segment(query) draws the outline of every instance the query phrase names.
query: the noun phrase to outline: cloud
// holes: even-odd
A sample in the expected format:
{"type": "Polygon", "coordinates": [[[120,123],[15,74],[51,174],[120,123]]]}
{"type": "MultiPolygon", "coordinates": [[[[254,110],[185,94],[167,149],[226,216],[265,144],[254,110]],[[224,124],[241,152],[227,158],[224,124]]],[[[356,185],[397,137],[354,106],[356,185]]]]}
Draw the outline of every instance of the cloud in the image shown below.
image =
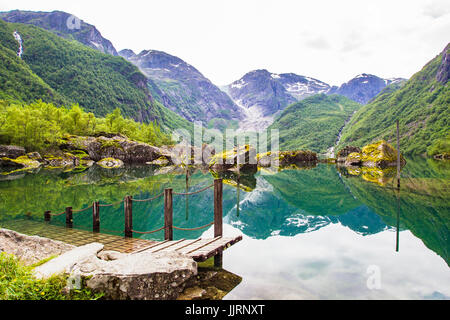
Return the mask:
{"type": "Polygon", "coordinates": [[[304,41],[304,45],[310,48],[320,50],[324,50],[331,49],[331,46],[327,39],[323,36],[317,36],[308,39],[304,41]]]}
{"type": "Polygon", "coordinates": [[[434,19],[437,19],[448,14],[450,11],[450,6],[447,0],[441,1],[443,0],[434,0],[426,6],[423,10],[423,14],[430,17],[434,19]]]}

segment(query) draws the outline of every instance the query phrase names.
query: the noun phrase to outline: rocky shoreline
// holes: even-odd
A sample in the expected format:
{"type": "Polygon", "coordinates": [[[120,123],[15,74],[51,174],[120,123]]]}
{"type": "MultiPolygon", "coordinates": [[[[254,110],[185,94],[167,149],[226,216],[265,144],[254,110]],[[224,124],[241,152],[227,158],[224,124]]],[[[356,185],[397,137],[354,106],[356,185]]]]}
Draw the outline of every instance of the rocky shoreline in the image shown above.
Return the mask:
{"type": "Polygon", "coordinates": [[[158,253],[142,252],[134,254],[127,254],[111,251],[105,251],[102,243],[93,243],[79,247],[75,247],[62,242],[36,236],[29,236],[5,229],[0,229],[0,252],[12,254],[22,263],[29,266],[38,265],[32,270],[36,279],[47,279],[55,275],[68,275],[70,280],[64,290],[67,292],[80,286],[91,290],[96,293],[103,293],[103,299],[116,300],[176,300],[221,299],[227,293],[233,289],[243,279],[229,272],[208,267],[199,267],[195,261],[191,258],[175,252],[158,253]]]}

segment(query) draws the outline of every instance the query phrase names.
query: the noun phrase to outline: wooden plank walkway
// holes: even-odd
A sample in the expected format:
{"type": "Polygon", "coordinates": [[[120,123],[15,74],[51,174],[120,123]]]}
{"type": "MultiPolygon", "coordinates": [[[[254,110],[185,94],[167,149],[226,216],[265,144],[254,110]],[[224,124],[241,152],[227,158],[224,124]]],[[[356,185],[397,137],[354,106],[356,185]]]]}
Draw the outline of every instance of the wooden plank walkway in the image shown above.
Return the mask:
{"type": "Polygon", "coordinates": [[[234,244],[242,240],[242,236],[232,237],[234,238],[217,237],[213,239],[196,239],[190,240],[184,239],[173,241],[157,241],[135,238],[127,238],[115,235],[104,234],[52,225],[48,223],[29,220],[14,220],[0,223],[0,227],[12,230],[26,235],[43,237],[58,241],[61,241],[76,246],[80,246],[94,242],[98,242],[104,244],[104,250],[109,250],[132,254],[145,251],[154,252],[163,252],[176,251],[191,257],[198,262],[202,262],[220,253],[234,244]]]}

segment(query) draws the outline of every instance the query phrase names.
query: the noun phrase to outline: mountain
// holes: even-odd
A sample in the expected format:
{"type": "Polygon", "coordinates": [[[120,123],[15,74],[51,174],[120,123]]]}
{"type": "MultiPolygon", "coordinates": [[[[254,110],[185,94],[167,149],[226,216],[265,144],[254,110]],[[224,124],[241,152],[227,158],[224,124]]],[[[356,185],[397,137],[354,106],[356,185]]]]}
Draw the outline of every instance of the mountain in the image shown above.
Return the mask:
{"type": "Polygon", "coordinates": [[[326,84],[318,80],[290,73],[286,74],[274,74],[264,69],[252,71],[246,74],[240,79],[223,88],[229,95],[245,112],[246,118],[241,125],[241,129],[252,130],[265,129],[272,123],[275,116],[281,111],[289,105],[314,94],[326,92],[330,87],[326,84]]]}
{"type": "Polygon", "coordinates": [[[29,24],[37,26],[52,32],[59,36],[63,37],[70,40],[76,40],[88,46],[101,52],[110,54],[116,56],[118,55],[116,50],[110,41],[104,38],[95,26],[88,24],[72,15],[68,13],[59,11],[47,12],[39,12],[15,10],[14,11],[4,12],[0,12],[0,18],[7,22],[29,24]]]}
{"type": "Polygon", "coordinates": [[[306,149],[317,152],[324,153],[335,145],[341,129],[344,127],[346,122],[356,110],[360,109],[361,105],[343,96],[337,95],[318,94],[291,105],[285,109],[268,129],[279,129],[280,145],[280,150],[289,150],[306,149]]]}
{"type": "Polygon", "coordinates": [[[383,79],[378,77],[374,75],[366,74],[360,74],[346,83],[343,84],[339,87],[333,86],[328,92],[328,94],[337,94],[342,95],[348,98],[361,104],[366,104],[376,96],[387,86],[394,83],[401,83],[405,81],[405,79],[399,78],[387,79],[383,79]]]}
{"type": "Polygon", "coordinates": [[[242,117],[240,108],[233,102],[227,94],[223,92],[206,78],[195,68],[179,58],[161,51],[153,50],[145,50],[136,55],[132,50],[127,49],[119,52],[120,55],[138,67],[141,71],[148,79],[148,87],[155,98],[168,108],[180,115],[191,121],[200,121],[204,124],[210,127],[222,128],[228,126],[230,120],[238,120],[242,117]]]}
{"type": "Polygon", "coordinates": [[[30,25],[15,23],[7,23],[0,19],[0,51],[7,59],[0,61],[2,97],[27,103],[39,99],[49,102],[54,102],[59,105],[66,104],[79,103],[86,111],[91,112],[98,116],[104,116],[117,108],[121,109],[123,115],[139,121],[149,122],[155,120],[162,126],[170,128],[176,123],[186,121],[185,126],[190,125],[187,121],[177,116],[153,100],[147,86],[147,79],[136,67],[122,58],[99,52],[77,42],[67,40],[43,29],[30,25]],[[20,56],[13,53],[18,52],[22,49],[20,56]]]}
{"type": "Polygon", "coordinates": [[[449,131],[450,107],[450,92],[448,82],[450,71],[450,44],[448,44],[442,53],[426,64],[422,70],[396,90],[388,90],[379,95],[372,101],[358,111],[343,131],[340,147],[347,145],[363,146],[374,141],[383,139],[389,142],[394,142],[396,134],[396,119],[400,121],[400,143],[401,151],[406,154],[424,154],[433,155],[446,152],[450,154],[450,135],[449,131]]]}

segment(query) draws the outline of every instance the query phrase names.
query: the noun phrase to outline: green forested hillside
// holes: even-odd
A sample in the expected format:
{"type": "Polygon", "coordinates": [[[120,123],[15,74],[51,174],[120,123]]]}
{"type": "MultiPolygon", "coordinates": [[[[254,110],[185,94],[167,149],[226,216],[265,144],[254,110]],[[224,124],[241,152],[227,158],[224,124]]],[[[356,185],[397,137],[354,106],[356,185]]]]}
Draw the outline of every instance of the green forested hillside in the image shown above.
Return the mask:
{"type": "Polygon", "coordinates": [[[29,103],[37,99],[62,104],[77,103],[87,111],[92,112],[98,116],[104,116],[119,107],[124,116],[138,121],[149,122],[155,120],[163,127],[171,128],[180,126],[189,127],[190,123],[164,107],[160,104],[154,102],[147,88],[145,76],[133,65],[122,58],[104,54],[83,45],[75,41],[68,41],[40,28],[30,25],[6,23],[0,20],[0,36],[1,54],[6,58],[1,60],[0,65],[2,87],[0,94],[1,98],[29,103]],[[14,55],[18,48],[18,44],[12,35],[15,30],[22,36],[24,51],[22,60],[14,55]]]}
{"type": "Polygon", "coordinates": [[[27,64],[17,57],[17,53],[12,50],[7,48],[0,44],[0,99],[11,100],[15,100],[23,102],[27,102],[39,99],[48,102],[55,102],[63,104],[68,101],[53,89],[32,71],[27,64]]]}
{"type": "Polygon", "coordinates": [[[369,143],[383,139],[389,142],[395,141],[396,121],[399,118],[400,125],[401,147],[402,152],[406,154],[425,154],[432,155],[446,152],[450,154],[450,92],[448,84],[445,79],[445,72],[449,73],[448,58],[450,51],[449,45],[444,52],[427,64],[421,71],[416,74],[398,90],[383,92],[371,102],[357,112],[343,132],[340,147],[347,145],[363,146],[369,143]],[[442,58],[446,55],[447,59],[442,58]],[[437,78],[440,73],[440,79],[437,78]]]}
{"type": "Polygon", "coordinates": [[[334,146],[339,134],[340,129],[344,126],[346,121],[361,105],[342,96],[320,94],[311,97],[287,107],[268,129],[279,129],[280,133],[280,147],[282,150],[303,149],[324,153],[329,148],[334,146]]]}

